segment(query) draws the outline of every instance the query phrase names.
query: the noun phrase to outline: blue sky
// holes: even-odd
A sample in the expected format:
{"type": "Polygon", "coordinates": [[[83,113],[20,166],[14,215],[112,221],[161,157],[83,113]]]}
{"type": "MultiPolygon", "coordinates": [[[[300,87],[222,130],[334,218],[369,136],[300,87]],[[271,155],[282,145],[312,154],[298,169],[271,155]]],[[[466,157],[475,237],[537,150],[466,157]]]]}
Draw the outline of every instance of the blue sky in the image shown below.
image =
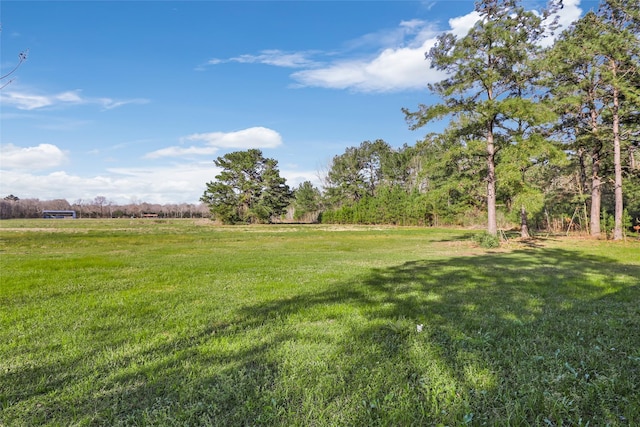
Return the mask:
{"type": "MultiPolygon", "coordinates": [[[[463,35],[476,20],[472,1],[20,1],[2,0],[1,67],[3,76],[16,65],[19,53],[28,49],[28,60],[2,84],[14,80],[0,91],[0,144],[0,197],[13,194],[21,198],[91,200],[100,195],[114,202],[195,203],[218,172],[212,160],[230,151],[258,148],[277,162],[290,187],[308,179],[318,185],[333,156],[366,140],[383,139],[394,147],[415,143],[436,126],[410,132],[400,108],[437,102],[427,90],[427,84],[442,79],[423,57],[440,33],[448,31],[463,35]]],[[[567,24],[597,5],[595,1],[565,0],[561,21],[567,24]]],[[[539,1],[524,2],[529,9],[542,5],[539,1]]]]}

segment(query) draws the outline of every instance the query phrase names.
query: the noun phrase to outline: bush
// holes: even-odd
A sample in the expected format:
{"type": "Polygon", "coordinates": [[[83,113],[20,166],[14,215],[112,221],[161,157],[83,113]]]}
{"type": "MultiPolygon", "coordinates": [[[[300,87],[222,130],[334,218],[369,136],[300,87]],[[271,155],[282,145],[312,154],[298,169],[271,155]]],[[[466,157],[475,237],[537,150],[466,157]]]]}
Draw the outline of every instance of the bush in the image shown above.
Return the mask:
{"type": "Polygon", "coordinates": [[[482,233],[474,236],[474,240],[480,247],[489,249],[492,248],[496,248],[500,246],[500,241],[498,236],[490,234],[487,231],[482,233]]]}

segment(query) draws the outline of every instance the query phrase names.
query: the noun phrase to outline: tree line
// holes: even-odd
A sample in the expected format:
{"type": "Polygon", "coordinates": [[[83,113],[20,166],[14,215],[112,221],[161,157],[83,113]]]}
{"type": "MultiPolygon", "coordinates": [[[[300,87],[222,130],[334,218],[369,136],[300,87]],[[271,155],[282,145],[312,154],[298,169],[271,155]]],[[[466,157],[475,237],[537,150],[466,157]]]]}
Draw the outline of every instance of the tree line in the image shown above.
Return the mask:
{"type": "Polygon", "coordinates": [[[640,0],[602,0],[597,9],[586,14],[548,43],[558,24],[552,18],[563,3],[555,0],[542,12],[526,11],[517,0],[480,0],[475,6],[480,18],[464,37],[443,33],[426,56],[433,69],[446,72],[446,78],[427,87],[441,102],[402,109],[410,129],[419,130],[434,122],[446,122],[445,130],[426,134],[422,140],[395,148],[384,140],[365,141],[333,157],[318,189],[308,180],[291,189],[280,175],[277,161],[266,157],[257,149],[227,153],[213,161],[222,171],[207,185],[198,205],[164,205],[134,204],[118,207],[99,197],[89,202],[0,200],[2,218],[38,216],[42,209],[76,209],[84,217],[138,216],[152,212],[161,217],[209,216],[224,224],[295,221],[306,222],[443,226],[448,225],[484,225],[490,235],[517,225],[525,238],[531,228],[558,231],[578,230],[596,237],[622,238],[624,230],[640,224],[640,0]]]}
{"type": "Polygon", "coordinates": [[[428,134],[413,146],[405,145],[394,150],[385,140],[366,141],[333,158],[319,190],[307,182],[292,190],[280,176],[275,159],[265,159],[259,150],[230,153],[213,161],[224,170],[208,186],[201,200],[210,207],[213,218],[225,223],[271,221],[288,212],[291,217],[333,223],[444,225],[485,224],[489,235],[510,224],[519,224],[521,235],[526,238],[531,227],[550,229],[579,229],[599,238],[603,233],[620,240],[624,229],[640,222],[640,170],[638,159],[640,148],[640,1],[605,0],[556,37],[552,44],[544,43],[558,27],[552,16],[563,4],[556,1],[540,13],[525,10],[517,0],[483,0],[475,3],[480,18],[467,34],[459,38],[444,32],[426,55],[434,69],[446,72],[447,78],[427,87],[442,100],[436,104],[401,109],[411,129],[420,129],[435,121],[447,121],[445,131],[428,134]]]}
{"type": "Polygon", "coordinates": [[[80,200],[70,203],[65,199],[41,200],[32,198],[22,199],[12,194],[0,199],[0,219],[42,218],[45,210],[75,210],[77,218],[139,218],[146,215],[161,218],[201,218],[210,216],[208,206],[201,204],[190,204],[186,203],[176,204],[155,204],[143,202],[139,203],[119,204],[112,202],[102,195],[90,200],[80,200]]]}

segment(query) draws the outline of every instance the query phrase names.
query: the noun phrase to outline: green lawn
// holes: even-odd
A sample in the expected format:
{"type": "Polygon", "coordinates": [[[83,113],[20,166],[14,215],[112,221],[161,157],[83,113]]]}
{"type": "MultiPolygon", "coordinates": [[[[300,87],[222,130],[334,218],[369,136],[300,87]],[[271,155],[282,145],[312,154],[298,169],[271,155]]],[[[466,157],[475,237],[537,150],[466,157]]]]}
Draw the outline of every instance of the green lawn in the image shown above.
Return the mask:
{"type": "Polygon", "coordinates": [[[217,227],[203,221],[124,220],[37,220],[0,222],[0,426],[69,425],[295,425],[304,426],[447,425],[640,426],[640,242],[633,240],[618,243],[550,237],[526,244],[514,242],[492,251],[475,247],[469,231],[419,228],[299,226],[217,227]]]}

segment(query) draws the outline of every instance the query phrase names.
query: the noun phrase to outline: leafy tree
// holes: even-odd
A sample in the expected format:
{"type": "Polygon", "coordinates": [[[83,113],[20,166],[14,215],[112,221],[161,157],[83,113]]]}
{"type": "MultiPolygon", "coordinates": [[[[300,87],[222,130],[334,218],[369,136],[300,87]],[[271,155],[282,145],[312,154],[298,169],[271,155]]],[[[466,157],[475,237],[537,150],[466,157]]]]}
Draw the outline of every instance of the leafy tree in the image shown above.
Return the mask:
{"type": "Polygon", "coordinates": [[[365,196],[374,196],[376,189],[383,179],[382,165],[392,149],[384,140],[376,140],[375,142],[365,141],[357,147],[348,147],[342,155],[334,156],[332,163],[326,177],[326,183],[325,187],[327,201],[332,206],[339,206],[343,204],[352,204],[357,202],[365,196]]]}
{"type": "Polygon", "coordinates": [[[321,192],[309,181],[305,181],[298,186],[294,191],[294,206],[295,210],[294,217],[298,221],[310,213],[319,212],[321,205],[321,192]]]}
{"type": "Polygon", "coordinates": [[[442,34],[435,45],[427,54],[432,67],[448,73],[449,77],[435,84],[429,85],[430,89],[444,99],[443,103],[431,106],[420,105],[418,111],[403,110],[412,128],[417,129],[432,121],[449,116],[460,119],[450,123],[459,132],[484,146],[486,168],[483,174],[486,182],[487,232],[493,235],[497,235],[496,196],[496,165],[498,152],[511,142],[507,129],[519,120],[528,120],[531,113],[535,112],[536,104],[534,100],[522,97],[522,89],[530,72],[528,66],[530,59],[536,57],[540,48],[538,43],[544,33],[543,20],[547,13],[542,15],[526,11],[514,0],[484,0],[476,2],[476,10],[481,17],[467,34],[459,39],[451,33],[442,34]]]}
{"type": "Polygon", "coordinates": [[[551,142],[545,139],[539,134],[534,134],[529,138],[521,140],[504,150],[502,160],[497,169],[499,174],[502,178],[499,194],[502,192],[513,219],[520,222],[520,233],[522,238],[530,237],[528,221],[530,215],[538,215],[542,212],[545,205],[545,189],[549,188],[555,170],[566,162],[566,155],[551,142]]]}
{"type": "Polygon", "coordinates": [[[414,148],[405,144],[399,149],[389,149],[384,151],[381,160],[381,182],[387,186],[392,187],[399,187],[409,192],[413,188],[412,175],[416,172],[414,159],[415,153],[414,148]]]}
{"type": "Polygon", "coordinates": [[[482,143],[459,132],[459,127],[451,126],[441,134],[430,134],[422,141],[417,144],[414,150],[417,159],[420,163],[419,180],[421,184],[421,190],[424,194],[423,199],[430,217],[430,221],[433,225],[458,223],[461,216],[481,206],[484,194],[477,184],[477,176],[482,174],[484,170],[482,166],[483,150],[482,143]]]}
{"type": "Polygon", "coordinates": [[[209,205],[213,218],[228,224],[243,222],[253,223],[258,222],[267,222],[274,216],[284,213],[291,200],[292,194],[284,178],[280,177],[276,160],[264,157],[261,151],[256,149],[228,153],[214,160],[215,165],[223,169],[216,177],[216,181],[207,183],[207,188],[200,200],[209,205]]]}

